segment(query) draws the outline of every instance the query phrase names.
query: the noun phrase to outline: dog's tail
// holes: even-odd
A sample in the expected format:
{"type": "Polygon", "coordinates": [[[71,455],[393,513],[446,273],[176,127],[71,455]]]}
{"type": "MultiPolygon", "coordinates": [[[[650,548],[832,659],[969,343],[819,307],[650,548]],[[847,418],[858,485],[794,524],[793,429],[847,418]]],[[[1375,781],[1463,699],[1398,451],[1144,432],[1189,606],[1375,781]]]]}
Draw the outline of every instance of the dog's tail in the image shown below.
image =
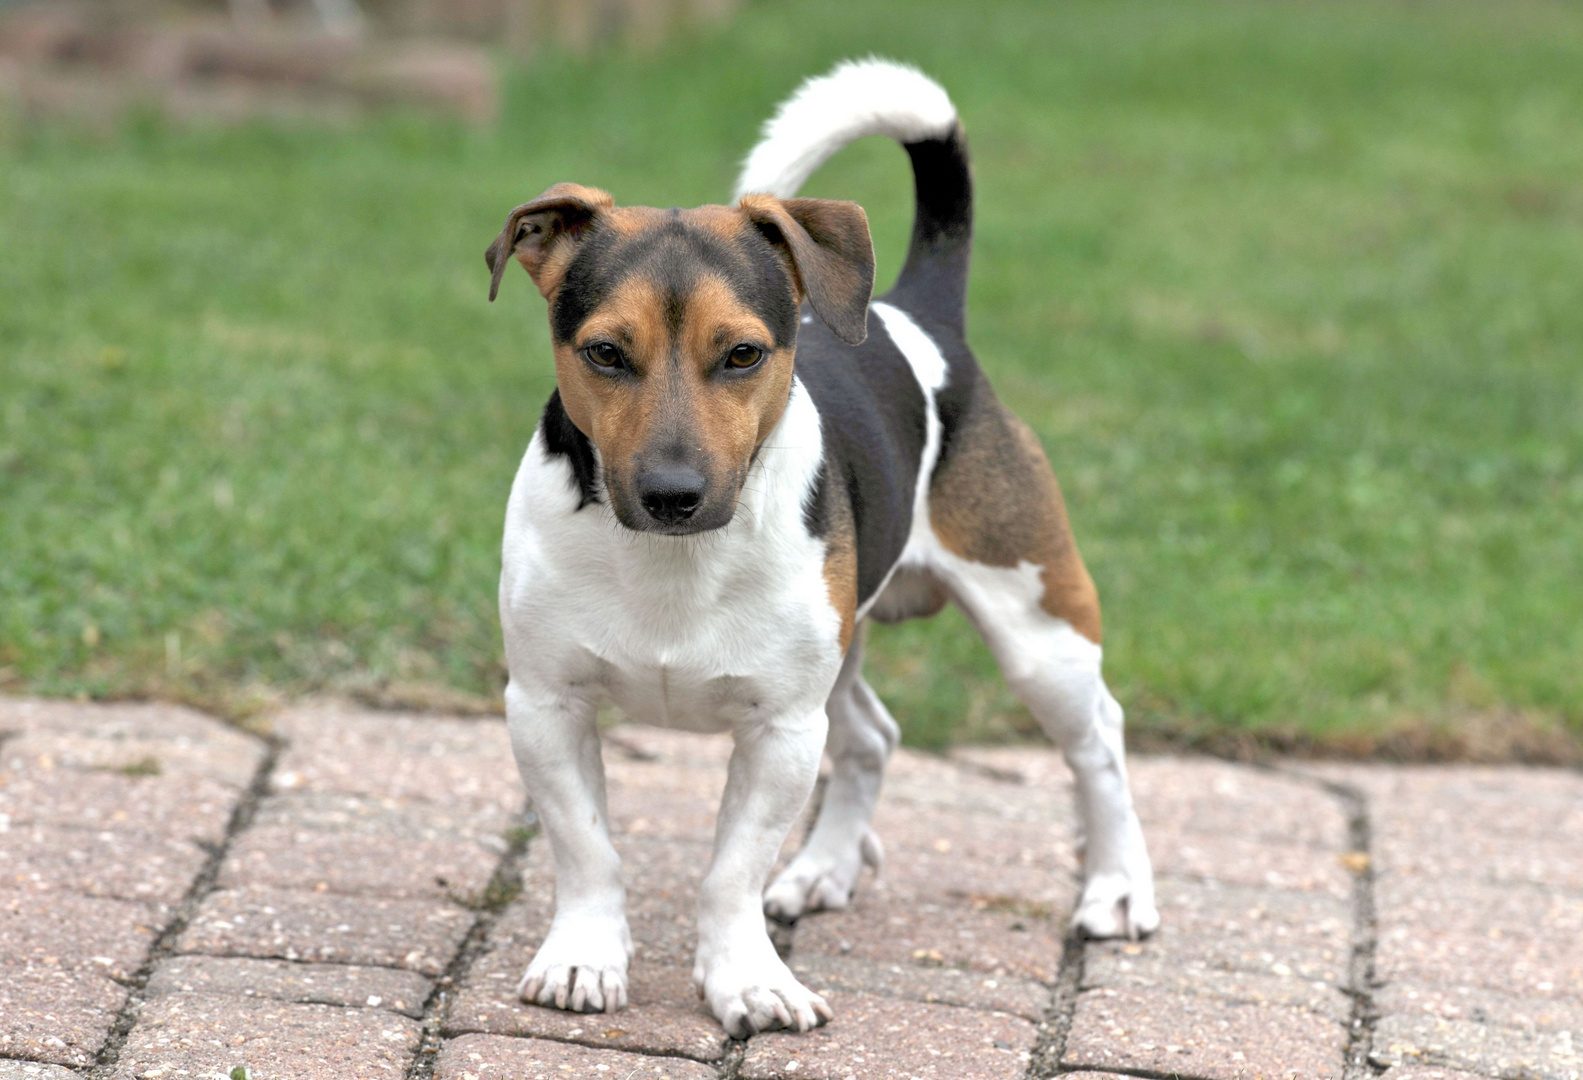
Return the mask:
{"type": "Polygon", "coordinates": [[[847,144],[867,135],[888,135],[902,144],[912,161],[917,210],[908,255],[892,295],[904,303],[911,297],[934,318],[962,327],[972,227],[972,179],[966,140],[954,106],[942,86],[912,67],[876,58],[841,63],[828,74],[807,80],[764,126],[761,139],[745,161],[734,194],[765,193],[789,199],[824,161],[847,144]]]}

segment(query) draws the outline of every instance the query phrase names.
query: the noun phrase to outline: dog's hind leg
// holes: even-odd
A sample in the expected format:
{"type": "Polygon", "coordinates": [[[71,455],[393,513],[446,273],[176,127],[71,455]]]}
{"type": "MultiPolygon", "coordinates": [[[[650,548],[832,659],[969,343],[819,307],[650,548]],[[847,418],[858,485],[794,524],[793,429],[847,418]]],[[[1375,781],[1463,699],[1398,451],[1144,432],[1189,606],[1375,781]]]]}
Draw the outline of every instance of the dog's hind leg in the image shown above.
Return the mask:
{"type": "Polygon", "coordinates": [[[877,870],[883,853],[870,825],[886,765],[899,740],[899,727],[862,676],[864,631],[859,626],[826,707],[830,727],[825,748],[833,763],[817,821],[803,848],[764,894],[765,912],[774,918],[788,922],[812,911],[843,908],[849,903],[865,863],[877,870]]]}
{"type": "Polygon", "coordinates": [[[1150,862],[1128,785],[1122,727],[1124,714],[1102,678],[1098,596],[1071,536],[1059,488],[1035,435],[984,389],[961,415],[951,454],[934,473],[930,495],[930,528],[937,542],[928,564],[979,629],[1011,687],[1064,755],[1074,773],[1079,814],[1085,834],[1084,885],[1073,925],[1096,937],[1145,936],[1158,926],[1150,862]]]}
{"type": "Polygon", "coordinates": [[[1083,890],[1073,922],[1076,928],[1093,937],[1141,937],[1158,928],[1151,867],[1140,825],[1132,804],[1125,762],[1122,710],[1102,679],[1100,647],[1077,632],[1069,623],[1045,613],[1037,604],[1041,585],[1036,567],[1012,568],[962,567],[950,584],[980,629],[1014,693],[1024,702],[1049,737],[1060,747],[1074,774],[1078,809],[1084,833],[1083,890]]]}
{"type": "Polygon", "coordinates": [[[627,1004],[627,969],[633,950],[627,921],[619,858],[609,837],[604,772],[593,702],[531,691],[513,679],[505,694],[510,737],[518,767],[552,851],[555,867],[556,910],[550,930],[532,960],[517,990],[523,1001],[575,1011],[614,1012],[627,1004]]]}

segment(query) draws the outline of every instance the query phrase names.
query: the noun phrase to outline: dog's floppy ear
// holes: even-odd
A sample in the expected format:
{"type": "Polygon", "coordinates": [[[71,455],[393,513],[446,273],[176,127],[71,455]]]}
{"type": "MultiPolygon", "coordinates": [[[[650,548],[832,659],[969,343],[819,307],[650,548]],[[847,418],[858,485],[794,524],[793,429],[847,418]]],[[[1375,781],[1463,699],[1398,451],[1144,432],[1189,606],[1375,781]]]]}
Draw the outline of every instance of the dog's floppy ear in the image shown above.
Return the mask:
{"type": "Polygon", "coordinates": [[[766,195],[745,195],[738,204],[759,231],[786,254],[797,288],[809,301],[814,310],[840,339],[853,345],[863,342],[867,332],[867,309],[873,286],[875,262],[865,211],[855,202],[803,198],[781,199],[766,195]]]}
{"type": "Polygon", "coordinates": [[[536,199],[517,207],[511,212],[502,231],[486,251],[486,262],[492,274],[489,300],[496,298],[508,256],[514,255],[532,277],[540,292],[547,297],[559,283],[559,273],[545,274],[550,253],[563,238],[578,239],[600,212],[614,208],[613,198],[605,191],[569,183],[553,185],[536,199]]]}

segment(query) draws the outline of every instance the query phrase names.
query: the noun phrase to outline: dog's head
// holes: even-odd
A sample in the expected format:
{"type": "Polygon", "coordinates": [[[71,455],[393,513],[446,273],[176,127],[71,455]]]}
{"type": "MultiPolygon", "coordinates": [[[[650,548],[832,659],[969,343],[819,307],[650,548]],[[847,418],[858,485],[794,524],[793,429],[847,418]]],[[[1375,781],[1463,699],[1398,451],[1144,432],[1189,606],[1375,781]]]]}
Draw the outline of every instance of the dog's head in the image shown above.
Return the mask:
{"type": "Polygon", "coordinates": [[[786,407],[791,386],[799,305],[804,299],[842,341],[863,341],[875,265],[866,216],[856,203],[752,195],[734,207],[708,206],[690,210],[617,207],[604,191],[562,183],[514,210],[487,253],[493,301],[509,254],[516,256],[547,300],[558,384],[565,411],[598,450],[613,511],[627,528],[673,534],[701,532],[729,523],[754,454],[786,407]]]}

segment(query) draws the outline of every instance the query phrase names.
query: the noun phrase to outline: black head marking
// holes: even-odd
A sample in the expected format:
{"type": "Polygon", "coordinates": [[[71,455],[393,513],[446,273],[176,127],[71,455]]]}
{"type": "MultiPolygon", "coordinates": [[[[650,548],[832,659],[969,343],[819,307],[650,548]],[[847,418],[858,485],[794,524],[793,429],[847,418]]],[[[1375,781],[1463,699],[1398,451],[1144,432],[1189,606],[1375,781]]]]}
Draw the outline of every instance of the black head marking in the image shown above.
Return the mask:
{"type": "Polygon", "coordinates": [[[572,341],[583,322],[627,279],[639,274],[652,282],[665,302],[664,318],[673,335],[680,327],[687,297],[696,289],[701,275],[708,274],[723,279],[740,301],[765,322],[778,347],[795,339],[797,314],[790,277],[773,247],[754,230],[744,229],[739,237],[728,240],[690,224],[678,216],[667,216],[663,223],[634,237],[622,237],[606,229],[586,242],[568,268],[551,313],[552,334],[557,342],[572,341]]]}

